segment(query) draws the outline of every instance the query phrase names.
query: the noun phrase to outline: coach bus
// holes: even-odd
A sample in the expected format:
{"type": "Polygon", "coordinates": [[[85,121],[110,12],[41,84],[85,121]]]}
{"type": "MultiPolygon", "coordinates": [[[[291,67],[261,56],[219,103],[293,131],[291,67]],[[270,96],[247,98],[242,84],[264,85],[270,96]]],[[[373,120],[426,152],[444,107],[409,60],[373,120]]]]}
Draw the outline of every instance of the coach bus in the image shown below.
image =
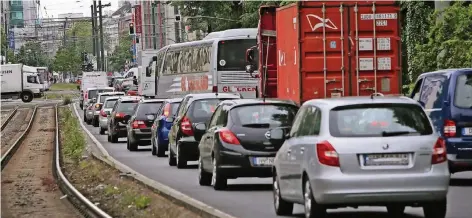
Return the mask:
{"type": "Polygon", "coordinates": [[[221,93],[228,92],[239,93],[245,98],[256,98],[258,82],[256,78],[252,78],[245,70],[245,53],[247,49],[257,44],[256,38],[257,32],[257,28],[248,28],[246,29],[234,29],[211,33],[202,40],[168,45],[159,50],[155,62],[149,65],[156,67],[147,76],[155,78],[155,97],[159,98],[180,97],[190,93],[194,93],[217,92],[221,93]]]}

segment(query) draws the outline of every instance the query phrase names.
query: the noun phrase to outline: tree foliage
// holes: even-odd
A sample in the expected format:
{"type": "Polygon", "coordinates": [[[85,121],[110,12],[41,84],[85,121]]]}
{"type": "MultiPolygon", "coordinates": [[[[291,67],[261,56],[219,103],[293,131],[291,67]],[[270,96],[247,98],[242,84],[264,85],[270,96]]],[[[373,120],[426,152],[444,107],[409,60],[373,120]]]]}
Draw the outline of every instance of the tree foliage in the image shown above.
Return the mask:
{"type": "Polygon", "coordinates": [[[50,59],[45,54],[40,43],[38,42],[27,42],[21,47],[15,57],[15,61],[18,63],[21,63],[25,65],[38,67],[41,66],[49,66],[50,62],[50,59]]]}
{"type": "Polygon", "coordinates": [[[257,27],[259,17],[258,14],[259,7],[262,5],[273,5],[277,6],[284,5],[295,1],[221,1],[217,2],[213,1],[175,1],[171,1],[174,6],[179,7],[182,16],[189,18],[187,21],[186,25],[190,26],[190,30],[201,30],[205,32],[211,32],[234,28],[253,28],[257,27]]]}
{"type": "Polygon", "coordinates": [[[81,67],[82,63],[80,55],[81,54],[77,52],[77,50],[74,46],[68,45],[70,46],[61,47],[57,52],[53,63],[53,67],[56,71],[65,72],[71,72],[75,74],[76,74],[81,71],[81,67]]]}
{"type": "Polygon", "coordinates": [[[431,71],[439,69],[453,68],[472,67],[472,4],[467,6],[460,2],[456,2],[442,12],[435,12],[431,17],[429,22],[431,25],[428,30],[427,34],[427,39],[425,43],[417,43],[414,49],[417,52],[411,57],[410,66],[411,76],[416,77],[423,72],[431,71]]]}
{"type": "Polygon", "coordinates": [[[111,71],[119,71],[123,69],[126,62],[131,60],[132,58],[132,54],[130,50],[132,44],[132,40],[130,36],[126,35],[122,35],[119,40],[119,44],[116,46],[112,55],[108,57],[108,69],[111,71]]]}

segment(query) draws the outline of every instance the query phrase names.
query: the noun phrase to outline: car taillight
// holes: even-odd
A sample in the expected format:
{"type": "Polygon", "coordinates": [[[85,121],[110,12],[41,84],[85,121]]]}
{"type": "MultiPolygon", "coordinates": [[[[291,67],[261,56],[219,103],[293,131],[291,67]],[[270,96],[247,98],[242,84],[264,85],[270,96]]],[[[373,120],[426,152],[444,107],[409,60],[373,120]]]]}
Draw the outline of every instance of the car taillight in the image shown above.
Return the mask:
{"type": "Polygon", "coordinates": [[[147,128],[146,127],[146,126],[144,122],[145,121],[134,121],[132,124],[132,128],[135,129],[147,128]]]}
{"type": "Polygon", "coordinates": [[[456,135],[456,125],[454,121],[450,120],[445,120],[444,123],[444,136],[447,137],[455,137],[456,135]]]}
{"type": "Polygon", "coordinates": [[[180,125],[182,133],[183,133],[188,136],[193,136],[192,124],[190,120],[189,121],[188,117],[184,117],[182,120],[180,125]]]}
{"type": "Polygon", "coordinates": [[[438,164],[446,161],[447,159],[447,155],[445,141],[443,138],[438,138],[433,148],[432,160],[432,164],[438,164]]]}
{"type": "Polygon", "coordinates": [[[170,115],[170,111],[171,107],[170,109],[171,105],[169,104],[167,104],[164,109],[164,111],[163,115],[166,117],[167,117],[170,115]]]}
{"type": "Polygon", "coordinates": [[[100,104],[95,104],[95,108],[98,108],[96,109],[100,108],[100,104]]]}
{"type": "Polygon", "coordinates": [[[87,99],[88,99],[88,93],[85,93],[84,98],[87,99]]]}
{"type": "Polygon", "coordinates": [[[107,117],[107,115],[104,110],[102,110],[101,109],[100,114],[102,117],[107,117]]]}
{"type": "Polygon", "coordinates": [[[329,166],[338,167],[340,166],[338,153],[336,151],[332,145],[327,141],[324,141],[317,143],[316,147],[318,159],[320,163],[329,166]]]}
{"type": "Polygon", "coordinates": [[[240,143],[236,136],[235,136],[233,132],[232,132],[228,129],[221,129],[219,132],[219,136],[222,141],[226,143],[238,145],[240,145],[240,143]]]}
{"type": "Polygon", "coordinates": [[[116,113],[115,116],[117,118],[124,118],[125,116],[125,114],[123,113],[116,113]]]}

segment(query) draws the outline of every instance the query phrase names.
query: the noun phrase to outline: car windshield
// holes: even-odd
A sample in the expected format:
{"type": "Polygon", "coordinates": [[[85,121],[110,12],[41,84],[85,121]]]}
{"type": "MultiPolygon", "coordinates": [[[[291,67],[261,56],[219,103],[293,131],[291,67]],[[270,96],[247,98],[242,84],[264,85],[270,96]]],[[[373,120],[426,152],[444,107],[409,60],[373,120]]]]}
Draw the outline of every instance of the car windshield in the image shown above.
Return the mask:
{"type": "Polygon", "coordinates": [[[124,94],[116,94],[112,95],[104,95],[100,96],[99,102],[97,103],[101,103],[105,102],[106,99],[110,97],[117,96],[121,96],[124,94]]]}
{"type": "Polygon", "coordinates": [[[262,104],[258,105],[242,106],[234,108],[231,112],[231,116],[235,123],[239,125],[250,127],[256,127],[269,128],[284,126],[290,126],[298,110],[297,106],[289,105],[279,105],[262,104]]]}
{"type": "Polygon", "coordinates": [[[376,137],[402,135],[429,135],[433,133],[431,125],[427,116],[420,106],[411,104],[366,104],[361,105],[354,105],[338,107],[330,111],[329,116],[329,129],[332,136],[337,137],[376,137]]]}
{"type": "MultiPolygon", "coordinates": [[[[162,104],[162,102],[146,102],[148,103],[143,103],[139,104],[139,105],[136,112],[136,118],[139,119],[147,119],[148,115],[152,115],[156,116],[162,104]]],[[[154,118],[155,117],[151,118],[154,119],[154,118]]]]}
{"type": "Polygon", "coordinates": [[[105,105],[104,108],[112,108],[113,107],[115,103],[118,99],[114,99],[112,100],[107,100],[104,105],[105,105]]]}
{"type": "Polygon", "coordinates": [[[457,107],[462,108],[467,108],[472,109],[472,73],[468,73],[470,74],[463,74],[459,76],[458,76],[456,85],[454,101],[454,105],[457,107]]]}
{"type": "Polygon", "coordinates": [[[138,100],[137,100],[133,102],[122,102],[118,105],[117,112],[125,113],[131,115],[134,111],[135,107],[138,103],[138,100]]]}

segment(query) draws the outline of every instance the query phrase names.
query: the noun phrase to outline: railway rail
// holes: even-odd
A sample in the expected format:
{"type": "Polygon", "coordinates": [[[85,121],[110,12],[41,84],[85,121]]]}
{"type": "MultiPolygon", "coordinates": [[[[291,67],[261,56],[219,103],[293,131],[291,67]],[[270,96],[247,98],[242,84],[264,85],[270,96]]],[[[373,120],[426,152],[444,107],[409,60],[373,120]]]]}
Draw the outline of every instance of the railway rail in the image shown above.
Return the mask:
{"type": "MultiPolygon", "coordinates": [[[[30,108],[27,115],[22,119],[28,121],[19,130],[19,136],[10,139],[14,143],[10,143],[8,148],[3,154],[3,141],[2,144],[2,155],[1,159],[2,181],[1,204],[2,216],[9,217],[22,217],[26,216],[39,217],[111,217],[101,210],[74,188],[64,175],[61,169],[61,160],[58,111],[58,104],[54,106],[36,106],[32,109],[30,108]]],[[[20,109],[16,108],[9,116],[9,121],[2,124],[2,136],[4,135],[4,131],[10,129],[12,124],[18,126],[16,117],[21,116],[17,113],[25,109],[20,109]]]]}
{"type": "Polygon", "coordinates": [[[13,109],[4,120],[2,115],[2,119],[1,130],[2,132],[8,123],[13,117],[16,114],[18,107],[17,107],[13,109]]]}

